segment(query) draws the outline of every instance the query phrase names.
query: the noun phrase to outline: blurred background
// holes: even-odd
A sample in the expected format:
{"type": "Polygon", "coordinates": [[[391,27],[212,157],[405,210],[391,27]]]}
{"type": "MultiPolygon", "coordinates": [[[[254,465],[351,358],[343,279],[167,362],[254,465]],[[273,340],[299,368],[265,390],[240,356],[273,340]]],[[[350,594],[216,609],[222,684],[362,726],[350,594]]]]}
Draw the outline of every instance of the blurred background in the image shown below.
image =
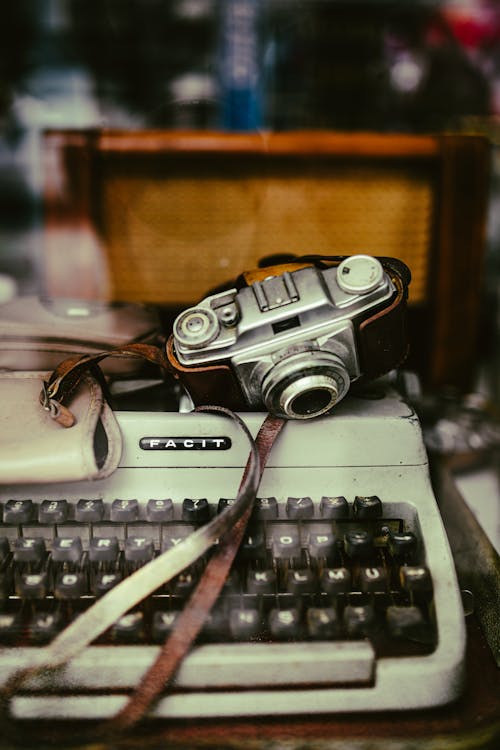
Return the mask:
{"type": "MultiPolygon", "coordinates": [[[[0,27],[0,272],[12,276],[23,291],[37,288],[37,246],[25,235],[39,220],[41,185],[39,135],[44,128],[143,128],[148,127],[238,130],[289,130],[307,128],[395,132],[486,131],[496,146],[500,108],[500,4],[494,0],[368,0],[121,0],[18,0],[5,6],[0,27]]],[[[489,238],[488,295],[495,296],[499,265],[497,204],[498,158],[495,153],[489,238]]]]}
{"type": "Polygon", "coordinates": [[[232,131],[282,131],[302,129],[420,133],[482,133],[490,139],[492,164],[483,296],[483,348],[478,366],[477,389],[500,406],[500,4],[495,0],[252,0],[18,0],[4,4],[0,29],[0,299],[39,293],[43,219],[43,181],[41,135],[46,128],[110,128],[133,129],[156,128],[232,131]]]}
{"type": "Polygon", "coordinates": [[[43,179],[40,133],[47,128],[146,128],[284,131],[309,128],[347,131],[487,133],[492,145],[492,175],[484,291],[484,359],[487,363],[489,390],[500,400],[500,303],[500,213],[497,209],[500,198],[500,4],[494,0],[369,0],[17,0],[4,6],[0,31],[0,296],[38,292],[43,179]]]}
{"type": "MultiPolygon", "coordinates": [[[[500,96],[500,4],[494,0],[368,0],[139,0],[19,0],[4,7],[0,37],[0,273],[10,276],[22,291],[37,289],[37,227],[40,221],[41,186],[40,132],[46,128],[180,128],[238,130],[289,130],[307,128],[396,132],[487,132],[496,147],[499,136],[500,96]]],[[[485,299],[492,317],[497,307],[499,267],[498,153],[494,151],[485,299]]]]}

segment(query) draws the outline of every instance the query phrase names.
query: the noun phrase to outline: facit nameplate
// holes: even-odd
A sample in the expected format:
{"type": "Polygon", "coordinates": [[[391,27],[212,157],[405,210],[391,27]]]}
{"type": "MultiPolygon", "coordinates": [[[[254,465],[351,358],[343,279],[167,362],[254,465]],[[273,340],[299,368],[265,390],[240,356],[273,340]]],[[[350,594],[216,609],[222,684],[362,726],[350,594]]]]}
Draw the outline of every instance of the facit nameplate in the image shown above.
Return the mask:
{"type": "Polygon", "coordinates": [[[231,446],[231,438],[224,436],[222,437],[145,437],[141,438],[139,444],[141,449],[146,450],[228,450],[231,446]]]}

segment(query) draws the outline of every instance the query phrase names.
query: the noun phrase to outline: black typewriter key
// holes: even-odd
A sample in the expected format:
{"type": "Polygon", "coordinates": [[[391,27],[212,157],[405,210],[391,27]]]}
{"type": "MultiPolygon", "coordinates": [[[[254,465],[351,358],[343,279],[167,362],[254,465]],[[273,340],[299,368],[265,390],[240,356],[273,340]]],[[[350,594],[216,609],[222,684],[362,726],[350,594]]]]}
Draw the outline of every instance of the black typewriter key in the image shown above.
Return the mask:
{"type": "Polygon", "coordinates": [[[320,516],[326,519],[345,519],[349,517],[349,506],[347,500],[344,496],[323,496],[320,502],[320,516]]]}
{"type": "Polygon", "coordinates": [[[142,612],[132,612],[124,615],[118,619],[112,627],[111,632],[111,637],[115,640],[121,643],[136,643],[141,641],[144,636],[144,618],[142,612]]]}
{"type": "Polygon", "coordinates": [[[390,635],[394,638],[401,639],[420,640],[428,637],[430,630],[420,609],[415,606],[398,606],[392,605],[387,608],[386,617],[387,625],[390,635]]]}
{"type": "Polygon", "coordinates": [[[124,557],[127,562],[145,563],[153,559],[154,555],[154,547],[153,542],[150,538],[134,536],[126,538],[124,545],[124,557]]]}
{"type": "Polygon", "coordinates": [[[288,559],[300,557],[301,553],[301,545],[299,531],[296,526],[290,526],[285,530],[283,526],[278,527],[280,528],[273,529],[271,549],[273,557],[277,559],[288,559]]]}
{"type": "Polygon", "coordinates": [[[149,499],[146,508],[146,517],[149,522],[161,523],[170,521],[173,517],[173,501],[169,497],[164,499],[149,499]]]}
{"type": "Polygon", "coordinates": [[[88,523],[93,523],[100,522],[104,517],[104,504],[102,499],[79,499],[75,508],[75,520],[79,522],[88,523]]]}
{"type": "Polygon", "coordinates": [[[138,520],[139,510],[138,500],[134,499],[116,499],[111,503],[110,516],[110,520],[113,522],[129,523],[138,520]]]}
{"type": "Polygon", "coordinates": [[[375,613],[372,604],[354,605],[350,604],[345,607],[344,611],[343,620],[345,629],[348,635],[352,637],[361,637],[368,636],[373,630],[375,622],[375,613]]]}
{"type": "Polygon", "coordinates": [[[59,633],[62,628],[62,618],[60,612],[36,612],[30,619],[28,625],[28,637],[31,642],[37,644],[44,644],[49,642],[59,633]]]}
{"type": "Polygon", "coordinates": [[[258,497],[255,501],[253,512],[253,518],[260,521],[271,520],[278,518],[278,506],[276,497],[258,497]]]}
{"type": "Polygon", "coordinates": [[[86,578],[84,574],[80,572],[73,572],[69,573],[61,573],[56,576],[54,587],[54,594],[57,599],[77,599],[87,593],[86,578]]]}
{"type": "Polygon", "coordinates": [[[330,595],[336,595],[348,593],[351,589],[351,573],[349,569],[344,567],[340,567],[336,568],[327,568],[322,571],[320,582],[321,590],[330,595]]]}
{"type": "Polygon", "coordinates": [[[173,579],[170,585],[172,594],[179,596],[186,596],[190,594],[194,588],[197,582],[197,579],[193,573],[185,570],[173,579]]]}
{"type": "Polygon", "coordinates": [[[162,543],[162,553],[181,544],[196,528],[192,525],[179,527],[171,529],[167,526],[164,531],[162,543]]]}
{"type": "Polygon", "coordinates": [[[309,569],[288,570],[287,574],[286,585],[287,592],[296,596],[310,594],[314,593],[317,587],[317,582],[313,572],[309,569]]]}
{"type": "Polygon", "coordinates": [[[359,575],[361,591],[365,593],[381,592],[386,591],[388,582],[386,570],[381,567],[363,567],[361,570],[359,575]]]}
{"type": "Polygon", "coordinates": [[[400,580],[402,588],[407,591],[414,593],[430,593],[432,590],[432,581],[430,573],[427,567],[423,566],[402,566],[400,569],[400,580]]]}
{"type": "Polygon", "coordinates": [[[215,607],[205,622],[201,634],[203,639],[214,642],[226,642],[229,634],[228,629],[229,629],[228,616],[226,611],[221,607],[215,607]]]}
{"type": "Polygon", "coordinates": [[[269,629],[272,637],[278,640],[295,640],[301,637],[302,633],[300,614],[298,608],[293,608],[279,609],[275,608],[270,611],[268,621],[269,629]]]}
{"type": "Polygon", "coordinates": [[[239,551],[239,555],[241,559],[248,560],[264,559],[266,556],[266,547],[264,533],[262,527],[255,527],[257,528],[248,530],[243,539],[239,551]]]}
{"type": "Polygon", "coordinates": [[[5,560],[6,560],[9,554],[10,550],[9,542],[7,538],[3,536],[1,537],[0,538],[0,564],[5,560]]]}
{"type": "Polygon", "coordinates": [[[340,622],[336,610],[331,607],[318,608],[318,607],[307,608],[306,617],[307,632],[309,637],[313,639],[326,640],[338,637],[340,630],[340,622]]]}
{"type": "Polygon", "coordinates": [[[356,496],[353,505],[353,513],[356,518],[363,519],[376,519],[382,517],[382,504],[380,498],[374,495],[375,496],[356,496]]]}
{"type": "Polygon", "coordinates": [[[10,644],[18,640],[22,633],[23,629],[20,613],[16,612],[14,613],[10,612],[8,613],[0,613],[0,643],[5,644],[10,644]]]}
{"type": "Polygon", "coordinates": [[[229,617],[229,629],[231,637],[236,640],[245,641],[257,637],[261,631],[261,617],[259,611],[254,608],[235,608],[230,610],[229,617]]]}
{"type": "Polygon", "coordinates": [[[389,531],[388,544],[389,551],[393,558],[400,560],[410,561],[414,558],[417,548],[417,537],[411,532],[395,532],[389,531]]]}
{"type": "Polygon", "coordinates": [[[119,545],[117,537],[111,537],[90,538],[88,555],[91,562],[103,562],[110,563],[115,562],[119,554],[119,545]]]}
{"type": "Polygon", "coordinates": [[[21,562],[39,564],[44,560],[46,551],[44,540],[40,537],[31,538],[25,537],[14,539],[13,548],[13,554],[15,562],[21,562]]]}
{"type": "Polygon", "coordinates": [[[40,573],[24,573],[17,576],[15,585],[17,597],[18,596],[23,599],[42,599],[47,595],[48,585],[48,579],[46,571],[40,573]]]}
{"type": "Polygon", "coordinates": [[[276,576],[273,570],[264,570],[256,571],[252,570],[248,572],[247,579],[247,593],[260,595],[274,594],[276,590],[276,576]]]}
{"type": "Polygon", "coordinates": [[[75,564],[79,563],[83,551],[80,537],[55,537],[52,543],[52,560],[57,563],[70,563],[75,564]]]}
{"type": "Polygon", "coordinates": [[[286,505],[286,511],[287,517],[294,520],[297,519],[308,519],[313,517],[314,513],[314,505],[311,497],[305,496],[307,497],[288,497],[286,505]]]}
{"type": "Polygon", "coordinates": [[[151,629],[152,638],[155,643],[162,643],[165,641],[172,631],[180,612],[174,611],[167,612],[161,611],[156,611],[153,615],[151,629]]]}
{"type": "Polygon", "coordinates": [[[235,498],[220,498],[217,505],[217,514],[219,514],[223,512],[226,508],[232,505],[234,505],[235,501],[235,498]]]}
{"type": "Polygon", "coordinates": [[[207,523],[210,519],[210,507],[206,498],[193,499],[189,498],[184,498],[182,506],[182,517],[184,521],[197,525],[207,523]]]}
{"type": "Polygon", "coordinates": [[[328,530],[324,532],[314,532],[310,534],[308,541],[308,550],[311,557],[315,559],[324,559],[332,557],[335,553],[336,541],[334,534],[328,530]]]}
{"type": "Polygon", "coordinates": [[[232,569],[226,579],[222,591],[222,596],[229,594],[236,594],[241,592],[241,586],[240,571],[237,569],[232,569]]]}
{"type": "Polygon", "coordinates": [[[353,559],[363,559],[372,556],[374,552],[374,548],[373,535],[367,529],[352,529],[347,531],[344,538],[344,545],[346,554],[353,559]]]}
{"type": "Polygon", "coordinates": [[[68,512],[69,508],[67,500],[45,500],[39,505],[38,512],[38,519],[40,523],[55,524],[61,524],[66,522],[68,518],[68,512]]]}
{"type": "Polygon", "coordinates": [[[97,596],[101,596],[106,593],[119,583],[122,581],[122,575],[118,572],[98,572],[93,579],[91,587],[92,593],[97,596]]]}
{"type": "Polygon", "coordinates": [[[35,514],[35,507],[31,499],[14,500],[12,499],[5,504],[4,511],[4,516],[3,520],[5,524],[23,524],[31,522],[34,518],[35,514]]]}

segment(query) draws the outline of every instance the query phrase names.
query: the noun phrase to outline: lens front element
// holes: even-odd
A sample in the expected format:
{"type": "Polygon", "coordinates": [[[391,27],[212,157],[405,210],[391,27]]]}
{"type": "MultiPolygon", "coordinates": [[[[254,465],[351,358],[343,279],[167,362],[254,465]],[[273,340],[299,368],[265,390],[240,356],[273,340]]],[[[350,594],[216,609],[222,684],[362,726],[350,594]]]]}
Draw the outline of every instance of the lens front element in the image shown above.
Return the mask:
{"type": "Polygon", "coordinates": [[[304,352],[279,362],[267,375],[262,384],[262,396],[267,409],[272,413],[288,419],[310,419],[327,413],[343,398],[349,388],[350,380],[348,373],[340,358],[332,354],[321,352],[304,352]]]}
{"type": "Polygon", "coordinates": [[[337,401],[338,391],[336,382],[333,378],[323,375],[310,375],[296,380],[283,390],[280,397],[280,405],[283,411],[289,418],[306,419],[321,415],[330,410],[337,401]]]}

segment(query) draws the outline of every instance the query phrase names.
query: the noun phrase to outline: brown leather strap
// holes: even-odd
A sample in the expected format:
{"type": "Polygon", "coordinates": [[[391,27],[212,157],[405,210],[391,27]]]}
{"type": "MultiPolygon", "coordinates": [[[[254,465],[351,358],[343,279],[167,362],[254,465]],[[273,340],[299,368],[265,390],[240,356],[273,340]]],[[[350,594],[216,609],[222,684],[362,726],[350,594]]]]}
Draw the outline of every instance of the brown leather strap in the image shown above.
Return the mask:
{"type": "MultiPolygon", "coordinates": [[[[247,507],[232,529],[229,529],[220,541],[216,551],[208,563],[194,592],[176,621],[174,630],[165,643],[158,657],[145,675],[125,706],[109,723],[108,728],[110,732],[129,728],[140,721],[171,680],[182,660],[188,652],[203,626],[224,585],[241,542],[253,507],[254,494],[252,501],[247,507]]],[[[283,419],[268,415],[260,429],[256,441],[260,459],[259,482],[269,454],[276,439],[285,423],[283,419]]],[[[243,485],[251,468],[248,462],[240,489],[243,485]]]]}
{"type": "Polygon", "coordinates": [[[164,348],[150,344],[134,343],[88,355],[71,357],[62,361],[51,374],[49,380],[44,382],[40,397],[40,403],[58,423],[65,427],[71,427],[74,423],[74,418],[67,405],[74,391],[85,374],[104,359],[110,356],[131,357],[142,358],[160,367],[175,376],[176,374],[167,358],[164,348]]]}

